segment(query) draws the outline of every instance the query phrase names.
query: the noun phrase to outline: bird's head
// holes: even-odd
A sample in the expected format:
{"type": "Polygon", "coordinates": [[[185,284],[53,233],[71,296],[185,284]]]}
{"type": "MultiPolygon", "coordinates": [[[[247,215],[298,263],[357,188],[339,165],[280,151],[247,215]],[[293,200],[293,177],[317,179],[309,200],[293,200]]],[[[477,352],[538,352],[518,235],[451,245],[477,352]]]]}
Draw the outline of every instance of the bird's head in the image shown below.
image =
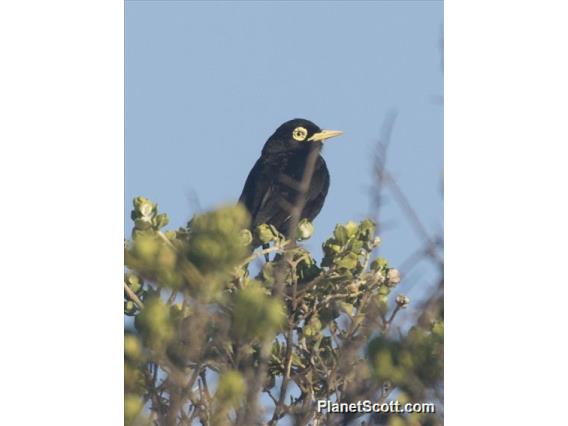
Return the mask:
{"type": "Polygon", "coordinates": [[[303,151],[308,152],[315,147],[320,148],[322,143],[327,139],[341,135],[342,131],[330,130],[322,130],[317,125],[310,121],[305,119],[293,119],[282,124],[267,141],[263,149],[263,154],[268,154],[292,152],[299,152],[303,151]]]}

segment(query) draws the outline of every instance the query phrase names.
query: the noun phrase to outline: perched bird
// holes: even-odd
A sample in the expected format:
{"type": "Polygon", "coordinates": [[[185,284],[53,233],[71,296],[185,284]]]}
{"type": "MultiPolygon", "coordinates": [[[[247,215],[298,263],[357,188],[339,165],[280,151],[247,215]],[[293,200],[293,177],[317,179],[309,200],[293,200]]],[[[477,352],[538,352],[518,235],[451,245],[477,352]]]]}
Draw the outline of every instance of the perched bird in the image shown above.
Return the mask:
{"type": "Polygon", "coordinates": [[[323,130],[309,120],[301,119],[293,119],[282,124],[266,142],[258,159],[249,174],[239,201],[244,204],[250,213],[252,220],[252,229],[263,223],[274,225],[283,235],[289,235],[292,218],[292,207],[302,204],[299,195],[303,193],[305,202],[298,219],[313,220],[321,210],[329,188],[330,176],[324,159],[319,155],[323,142],[327,139],[341,135],[342,131],[323,130]],[[301,186],[310,154],[315,150],[317,156],[309,186],[302,189],[301,186]]]}

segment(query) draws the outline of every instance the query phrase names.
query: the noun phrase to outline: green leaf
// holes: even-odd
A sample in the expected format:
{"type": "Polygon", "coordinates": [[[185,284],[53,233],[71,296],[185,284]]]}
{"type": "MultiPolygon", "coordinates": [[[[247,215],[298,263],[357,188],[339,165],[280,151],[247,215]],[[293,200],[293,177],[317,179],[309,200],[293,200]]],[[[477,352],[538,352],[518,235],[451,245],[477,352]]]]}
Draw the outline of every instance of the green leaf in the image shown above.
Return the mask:
{"type": "Polygon", "coordinates": [[[357,233],[359,228],[359,225],[356,223],[352,221],[349,221],[344,227],[347,233],[347,237],[350,238],[354,237],[357,233]]]}
{"type": "Polygon", "coordinates": [[[134,335],[130,334],[126,334],[124,338],[124,349],[125,357],[133,361],[139,361],[142,357],[142,346],[140,340],[134,335]]]}
{"type": "Polygon", "coordinates": [[[335,259],[335,261],[334,262],[337,268],[342,269],[352,270],[353,269],[358,265],[358,261],[359,257],[354,253],[351,252],[339,258],[335,259]]]}
{"type": "Polygon", "coordinates": [[[240,233],[241,242],[244,246],[248,246],[252,243],[253,239],[253,236],[249,229],[243,229],[240,233]]]}
{"type": "Polygon", "coordinates": [[[267,244],[274,241],[278,238],[278,232],[274,226],[265,224],[260,224],[262,225],[257,226],[255,230],[255,238],[262,244],[267,244]]]}
{"type": "Polygon", "coordinates": [[[313,235],[314,231],[314,227],[312,223],[307,219],[302,219],[299,223],[297,229],[297,239],[303,241],[301,240],[306,240],[308,239],[313,235]]]}
{"type": "Polygon", "coordinates": [[[226,403],[232,406],[238,405],[244,396],[246,389],[246,384],[241,374],[238,371],[230,370],[225,372],[220,376],[219,381],[215,395],[216,399],[222,403],[226,403]]]}
{"type": "Polygon", "coordinates": [[[221,273],[232,269],[249,255],[249,248],[243,244],[243,229],[248,228],[250,219],[248,213],[244,207],[240,205],[225,207],[198,215],[193,218],[187,238],[188,242],[187,253],[188,259],[204,273],[221,273]]]}
{"type": "Polygon", "coordinates": [[[134,220],[134,225],[135,229],[140,230],[146,230],[151,228],[152,227],[152,223],[144,218],[138,218],[134,220]]]}
{"type": "Polygon", "coordinates": [[[303,328],[303,335],[306,337],[314,337],[318,335],[321,331],[322,327],[322,323],[318,317],[314,315],[310,320],[303,328]]]}
{"type": "Polygon", "coordinates": [[[353,311],[354,308],[352,304],[346,302],[340,301],[338,304],[341,310],[350,315],[354,312],[353,311]]]}
{"type": "Polygon", "coordinates": [[[137,417],[142,410],[143,406],[143,401],[141,397],[134,394],[129,393],[124,396],[124,424],[129,425],[134,424],[137,417]]]}
{"type": "Polygon", "coordinates": [[[143,218],[147,221],[151,220],[155,215],[157,211],[157,205],[146,198],[141,196],[133,198],[133,202],[134,210],[132,215],[137,218],[143,218]]]}
{"type": "Polygon", "coordinates": [[[360,254],[363,248],[364,244],[364,242],[360,240],[354,239],[349,242],[348,247],[349,251],[351,251],[356,254],[360,254]]]}
{"type": "Polygon", "coordinates": [[[292,352],[291,358],[292,360],[293,365],[299,368],[304,368],[305,366],[300,357],[296,352],[292,352]]]}
{"type": "Polygon", "coordinates": [[[364,219],[361,223],[359,227],[359,235],[361,239],[367,240],[371,240],[373,237],[375,232],[376,226],[375,222],[369,219],[364,219]]]}
{"type": "Polygon", "coordinates": [[[128,316],[134,316],[137,312],[137,307],[135,303],[133,301],[129,300],[124,302],[124,314],[128,316]]]}
{"type": "Polygon", "coordinates": [[[348,240],[349,236],[348,230],[345,226],[338,224],[336,226],[333,234],[335,239],[340,246],[342,246],[346,244],[348,240]]]}
{"type": "Polygon", "coordinates": [[[170,317],[170,310],[163,300],[158,297],[154,297],[144,301],[144,307],[139,315],[136,317],[135,324],[136,329],[138,330],[148,346],[155,350],[163,350],[167,344],[171,341],[174,336],[174,331],[170,317]]]}
{"type": "Polygon", "coordinates": [[[260,286],[258,282],[253,281],[245,288],[241,289],[235,294],[234,301],[232,325],[233,329],[238,336],[248,339],[265,337],[276,332],[282,325],[285,319],[284,310],[280,300],[267,296],[265,289],[260,286]]]}
{"type": "Polygon", "coordinates": [[[131,272],[129,272],[125,274],[125,280],[127,284],[134,293],[138,294],[142,291],[143,287],[143,280],[137,275],[131,272]]]}
{"type": "Polygon", "coordinates": [[[158,215],[154,218],[155,227],[156,225],[157,229],[163,228],[165,226],[169,223],[169,219],[167,214],[163,213],[158,215]]]}
{"type": "Polygon", "coordinates": [[[370,265],[371,269],[376,271],[381,270],[386,270],[388,267],[388,263],[386,259],[382,258],[378,258],[374,260],[373,260],[370,265]]]}

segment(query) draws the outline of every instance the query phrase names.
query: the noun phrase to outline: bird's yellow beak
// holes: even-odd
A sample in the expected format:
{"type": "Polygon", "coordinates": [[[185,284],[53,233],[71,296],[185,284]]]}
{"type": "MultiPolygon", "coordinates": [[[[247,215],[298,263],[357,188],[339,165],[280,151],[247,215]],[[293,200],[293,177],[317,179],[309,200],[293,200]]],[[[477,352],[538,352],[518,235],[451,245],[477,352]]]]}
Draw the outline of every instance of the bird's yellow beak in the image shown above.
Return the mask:
{"type": "Polygon", "coordinates": [[[343,134],[343,132],[338,130],[323,130],[317,133],[316,133],[306,140],[310,142],[314,142],[318,141],[323,142],[326,140],[343,134]]]}

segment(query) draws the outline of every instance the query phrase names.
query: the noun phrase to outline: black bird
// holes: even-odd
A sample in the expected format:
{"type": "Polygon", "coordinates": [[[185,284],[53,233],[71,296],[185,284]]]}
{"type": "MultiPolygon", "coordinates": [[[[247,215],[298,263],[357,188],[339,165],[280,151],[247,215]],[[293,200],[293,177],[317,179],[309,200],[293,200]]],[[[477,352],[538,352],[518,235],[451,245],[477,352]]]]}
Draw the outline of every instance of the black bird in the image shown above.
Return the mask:
{"type": "Polygon", "coordinates": [[[311,221],[317,216],[322,207],[329,188],[330,176],[325,162],[319,153],[325,140],[342,134],[342,131],[323,130],[309,120],[301,119],[293,119],[282,124],[267,141],[263,147],[261,155],[250,172],[247,179],[239,201],[244,204],[250,213],[252,220],[251,225],[253,230],[256,226],[264,223],[274,225],[283,235],[289,235],[292,219],[291,208],[297,204],[300,193],[300,185],[304,176],[308,158],[313,150],[317,150],[317,157],[312,177],[309,186],[305,192],[305,204],[300,214],[299,220],[306,218],[311,221]]]}

